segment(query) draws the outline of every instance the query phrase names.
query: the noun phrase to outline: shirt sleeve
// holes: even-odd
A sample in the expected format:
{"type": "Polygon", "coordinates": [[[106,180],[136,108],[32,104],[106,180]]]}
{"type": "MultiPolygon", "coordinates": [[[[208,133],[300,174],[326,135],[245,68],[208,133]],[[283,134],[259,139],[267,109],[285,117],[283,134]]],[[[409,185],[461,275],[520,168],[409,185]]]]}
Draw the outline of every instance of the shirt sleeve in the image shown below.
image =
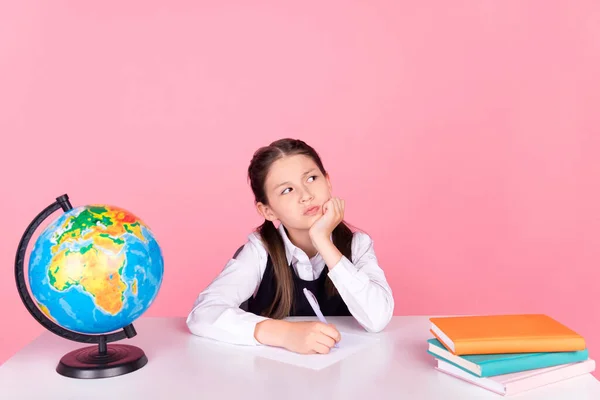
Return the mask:
{"type": "Polygon", "coordinates": [[[392,318],[394,307],[394,299],[391,289],[386,280],[384,272],[380,267],[375,253],[372,240],[367,234],[355,231],[352,246],[352,256],[354,263],[345,256],[327,273],[354,317],[368,332],[378,332],[384,329],[392,318]]]}
{"type": "Polygon", "coordinates": [[[218,276],[198,296],[186,321],[188,327],[192,334],[234,344],[247,345],[261,345],[254,337],[255,325],[268,318],[259,316],[241,309],[240,305],[254,294],[262,278],[266,263],[266,256],[261,253],[266,251],[259,245],[249,240],[235,257],[230,260],[218,276]]]}

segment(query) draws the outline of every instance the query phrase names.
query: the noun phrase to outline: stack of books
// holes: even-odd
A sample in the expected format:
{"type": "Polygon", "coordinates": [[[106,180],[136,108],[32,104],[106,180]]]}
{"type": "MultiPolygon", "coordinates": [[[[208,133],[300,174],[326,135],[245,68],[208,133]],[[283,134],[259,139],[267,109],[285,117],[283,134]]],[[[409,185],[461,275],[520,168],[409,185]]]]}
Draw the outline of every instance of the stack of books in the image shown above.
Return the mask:
{"type": "Polygon", "coordinates": [[[548,316],[541,314],[520,314],[515,315],[460,316],[430,318],[431,326],[430,330],[434,337],[428,340],[428,351],[437,361],[436,370],[502,395],[512,395],[560,381],[593,372],[595,368],[595,361],[589,358],[584,338],[572,330],[548,316]]]}

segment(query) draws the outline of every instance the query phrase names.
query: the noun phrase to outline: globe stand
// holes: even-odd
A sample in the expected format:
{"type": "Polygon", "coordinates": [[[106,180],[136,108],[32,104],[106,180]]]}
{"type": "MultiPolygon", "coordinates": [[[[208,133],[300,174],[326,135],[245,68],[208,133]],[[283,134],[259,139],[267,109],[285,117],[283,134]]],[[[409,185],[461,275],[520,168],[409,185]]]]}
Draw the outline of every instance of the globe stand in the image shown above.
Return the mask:
{"type": "Polygon", "coordinates": [[[132,324],[124,327],[122,331],[100,335],[93,335],[83,334],[67,330],[56,324],[37,308],[26,286],[24,270],[24,260],[28,244],[38,226],[56,210],[61,209],[66,212],[73,209],[66,194],[56,198],[56,201],[41,211],[30,224],[20,240],[15,262],[15,280],[20,297],[29,312],[40,324],[53,333],[63,338],[82,343],[94,343],[98,345],[85,347],[66,353],[60,360],[56,368],[57,372],[64,376],[83,379],[91,379],[112,377],[129,373],[138,370],[147,364],[148,360],[143,350],[135,346],[120,344],[108,345],[108,343],[136,336],[136,331],[132,324]]]}
{"type": "Polygon", "coordinates": [[[97,346],[89,346],[72,351],[64,355],[61,359],[56,369],[58,373],[64,376],[83,379],[90,379],[111,377],[125,374],[139,369],[146,365],[148,360],[144,352],[139,348],[134,346],[121,344],[107,345],[106,341],[106,337],[102,335],[97,346]]]}

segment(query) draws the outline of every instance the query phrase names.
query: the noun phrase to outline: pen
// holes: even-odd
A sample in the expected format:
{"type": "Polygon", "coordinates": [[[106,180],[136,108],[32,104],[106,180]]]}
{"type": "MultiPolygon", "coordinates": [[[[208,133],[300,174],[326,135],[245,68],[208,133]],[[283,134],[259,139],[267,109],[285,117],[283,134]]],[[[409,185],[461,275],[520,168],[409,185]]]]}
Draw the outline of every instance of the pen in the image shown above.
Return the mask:
{"type": "MultiPolygon", "coordinates": [[[[320,322],[327,324],[327,322],[324,316],[321,311],[317,301],[313,293],[309,290],[303,287],[303,291],[308,301],[320,322]]],[[[334,347],[339,348],[338,343],[335,343],[334,347]]]]}

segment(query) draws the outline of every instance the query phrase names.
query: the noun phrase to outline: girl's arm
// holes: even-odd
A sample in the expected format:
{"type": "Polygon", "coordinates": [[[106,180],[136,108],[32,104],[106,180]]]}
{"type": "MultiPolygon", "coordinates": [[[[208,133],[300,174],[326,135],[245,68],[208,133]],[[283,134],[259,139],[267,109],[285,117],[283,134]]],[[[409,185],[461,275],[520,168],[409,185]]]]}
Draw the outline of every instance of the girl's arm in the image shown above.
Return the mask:
{"type": "Polygon", "coordinates": [[[293,322],[266,318],[240,309],[240,304],[251,297],[260,283],[265,270],[267,254],[265,248],[253,240],[257,237],[251,237],[251,239],[234,258],[230,260],[216,279],[203,291],[199,295],[186,321],[191,332],[196,335],[234,344],[247,345],[267,345],[281,347],[300,353],[327,353],[340,338],[340,334],[334,327],[318,322],[305,321],[293,322]]]}
{"type": "Polygon", "coordinates": [[[394,301],[391,289],[386,280],[383,270],[379,267],[372,240],[367,234],[360,232],[355,232],[352,243],[352,256],[354,263],[342,255],[329,238],[317,238],[314,242],[315,246],[329,267],[329,276],[352,314],[365,329],[370,332],[378,332],[384,329],[392,318],[394,307],[394,301]]]}
{"type": "Polygon", "coordinates": [[[267,319],[245,311],[239,308],[241,304],[252,296],[259,284],[266,264],[266,257],[262,256],[259,245],[250,240],[244,246],[238,254],[228,262],[219,275],[211,282],[209,286],[198,295],[193,307],[186,320],[188,327],[193,334],[229,343],[247,345],[260,345],[254,335],[256,324],[267,319]]]}

